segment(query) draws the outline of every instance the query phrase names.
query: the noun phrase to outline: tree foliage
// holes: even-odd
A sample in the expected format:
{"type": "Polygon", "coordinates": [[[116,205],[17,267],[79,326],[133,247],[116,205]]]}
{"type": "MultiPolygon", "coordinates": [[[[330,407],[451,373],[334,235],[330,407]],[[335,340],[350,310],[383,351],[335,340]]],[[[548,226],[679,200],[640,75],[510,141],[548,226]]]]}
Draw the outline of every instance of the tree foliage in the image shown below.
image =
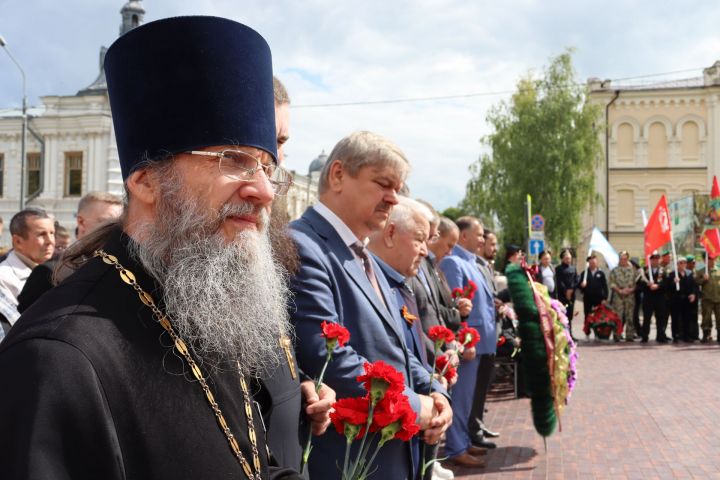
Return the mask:
{"type": "Polygon", "coordinates": [[[463,209],[456,207],[448,207],[440,214],[454,221],[466,214],[463,209]]]}
{"type": "Polygon", "coordinates": [[[573,51],[569,50],[551,60],[541,79],[534,79],[529,73],[519,81],[517,91],[509,101],[504,101],[490,110],[487,119],[494,131],[482,140],[491,150],[492,154],[484,154],[470,168],[471,176],[461,208],[477,216],[494,219],[503,233],[503,241],[522,244],[527,236],[526,194],[532,195],[533,212],[544,215],[546,240],[556,247],[567,239],[575,245],[581,232],[581,216],[596,200],[594,185],[596,164],[602,153],[595,124],[600,118],[601,108],[588,102],[585,89],[576,82],[571,57],[573,51]]]}

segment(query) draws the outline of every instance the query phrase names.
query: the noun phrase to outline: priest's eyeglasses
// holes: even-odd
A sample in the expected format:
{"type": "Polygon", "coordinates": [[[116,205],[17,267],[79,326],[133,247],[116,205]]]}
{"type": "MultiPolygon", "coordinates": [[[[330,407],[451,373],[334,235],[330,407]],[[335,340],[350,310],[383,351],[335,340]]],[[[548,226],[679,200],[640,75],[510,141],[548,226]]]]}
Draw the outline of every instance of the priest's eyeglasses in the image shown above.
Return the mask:
{"type": "Polygon", "coordinates": [[[285,169],[276,165],[274,161],[268,164],[262,163],[259,157],[245,151],[232,149],[220,151],[219,152],[207,151],[193,151],[185,152],[193,155],[197,155],[215,157],[219,159],[218,165],[221,174],[231,179],[247,182],[253,182],[256,180],[255,175],[260,170],[264,171],[273,189],[275,195],[285,195],[293,184],[293,175],[285,169]]]}

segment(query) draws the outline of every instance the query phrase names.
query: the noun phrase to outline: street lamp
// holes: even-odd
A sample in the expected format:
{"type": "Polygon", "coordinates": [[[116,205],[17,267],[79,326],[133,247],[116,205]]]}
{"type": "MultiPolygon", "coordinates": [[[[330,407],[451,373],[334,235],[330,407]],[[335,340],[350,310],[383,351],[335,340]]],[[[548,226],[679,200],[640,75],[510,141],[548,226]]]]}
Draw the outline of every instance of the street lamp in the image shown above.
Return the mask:
{"type": "Polygon", "coordinates": [[[16,65],[20,72],[22,77],[22,91],[23,95],[22,104],[22,122],[21,145],[21,157],[20,161],[21,171],[20,202],[20,210],[23,210],[25,206],[25,176],[26,154],[27,117],[26,79],[25,73],[21,66],[15,59],[7,47],[7,43],[4,38],[0,34],[0,45],[6,52],[14,64],[16,65]]]}

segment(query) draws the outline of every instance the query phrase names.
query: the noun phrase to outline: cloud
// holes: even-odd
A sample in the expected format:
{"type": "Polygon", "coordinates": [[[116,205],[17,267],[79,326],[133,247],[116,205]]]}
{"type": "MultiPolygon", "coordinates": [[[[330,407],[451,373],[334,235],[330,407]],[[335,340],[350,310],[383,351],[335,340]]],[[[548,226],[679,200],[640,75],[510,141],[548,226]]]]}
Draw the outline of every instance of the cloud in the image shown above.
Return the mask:
{"type": "MultiPolygon", "coordinates": [[[[550,58],[571,46],[577,47],[574,59],[580,82],[591,76],[613,78],[708,66],[718,59],[720,44],[716,31],[720,20],[720,5],[690,0],[680,8],[668,1],[604,2],[513,0],[502,2],[474,2],[450,0],[340,2],[320,1],[158,0],[144,3],[147,21],[174,15],[201,14],[225,16],[249,24],[265,36],[273,51],[274,69],[288,87],[294,106],[514,90],[518,78],[529,70],[539,73],[550,58]]],[[[470,165],[484,149],[478,140],[489,131],[485,119],[488,109],[508,96],[500,95],[428,102],[292,109],[288,165],[303,173],[311,160],[355,129],[370,129],[397,141],[414,164],[409,183],[414,193],[445,209],[462,199],[470,165]]],[[[15,55],[28,72],[28,88],[33,104],[41,94],[73,94],[93,81],[97,73],[97,56],[100,45],[109,45],[117,36],[123,0],[1,0],[0,32],[10,41],[15,55]]],[[[0,58],[0,108],[19,105],[19,80],[7,58],[0,58]]]]}

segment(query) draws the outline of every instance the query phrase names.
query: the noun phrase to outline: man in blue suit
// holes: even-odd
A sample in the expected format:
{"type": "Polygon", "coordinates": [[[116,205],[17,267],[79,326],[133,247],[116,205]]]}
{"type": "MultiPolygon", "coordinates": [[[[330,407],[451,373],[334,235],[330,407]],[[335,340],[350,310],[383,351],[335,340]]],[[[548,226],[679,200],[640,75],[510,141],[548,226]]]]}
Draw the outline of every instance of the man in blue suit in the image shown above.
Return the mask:
{"type": "MultiPolygon", "coordinates": [[[[431,372],[434,359],[434,346],[428,347],[428,343],[435,345],[427,336],[423,326],[425,320],[422,316],[419,301],[424,293],[423,287],[418,281],[416,276],[422,262],[428,253],[427,243],[433,228],[431,223],[434,219],[432,211],[427,207],[419,202],[406,197],[400,197],[399,203],[393,209],[389,220],[383,230],[372,234],[368,245],[386,278],[397,303],[395,307],[404,320],[405,339],[409,349],[420,359],[424,367],[431,372]]],[[[443,468],[437,463],[427,470],[424,479],[433,480],[452,478],[452,471],[443,468]]],[[[427,462],[437,457],[437,445],[420,450],[420,442],[413,438],[413,447],[415,454],[424,453],[423,461],[427,462]]],[[[440,380],[447,389],[448,385],[442,376],[440,380]]]]}
{"type": "Polygon", "coordinates": [[[429,372],[431,367],[424,341],[425,334],[423,332],[414,291],[411,285],[412,277],[417,274],[420,262],[427,254],[426,243],[430,227],[426,214],[431,215],[428,209],[417,202],[407,197],[400,197],[398,205],[394,207],[387,225],[383,230],[374,232],[370,237],[368,247],[388,282],[394,303],[393,308],[398,312],[403,320],[402,325],[407,347],[421,362],[429,372]]]}
{"type": "MultiPolygon", "coordinates": [[[[445,392],[406,345],[403,322],[388,284],[377,263],[365,248],[365,241],[369,235],[385,226],[409,169],[405,156],[395,145],[378,135],[368,132],[355,132],[339,142],[330,154],[319,180],[319,202],[290,226],[302,265],[291,282],[295,300],[290,312],[296,333],[296,353],[300,368],[310,376],[317,377],[325,362],[326,350],[320,327],[322,320],[343,324],[350,331],[351,339],[345,347],[337,348],[324,379],[336,392],[338,398],[365,395],[365,391],[355,378],[364,372],[364,363],[382,360],[400,371],[405,379],[405,393],[417,415],[425,442],[436,444],[452,420],[452,412],[445,392]]],[[[311,478],[326,479],[339,478],[345,449],[345,437],[330,429],[325,435],[316,439],[309,464],[311,478]]],[[[412,479],[416,477],[420,460],[413,454],[410,444],[393,440],[384,445],[375,462],[377,478],[412,479]]]]}
{"type": "MultiPolygon", "coordinates": [[[[475,389],[482,356],[494,354],[496,350],[495,310],[492,292],[476,263],[477,253],[484,244],[484,232],[482,224],[475,217],[462,217],[456,221],[460,232],[458,243],[449,255],[441,261],[440,268],[444,274],[451,289],[465,287],[471,280],[479,287],[473,299],[473,305],[466,323],[478,331],[481,338],[476,347],[478,356],[471,360],[462,361],[458,369],[458,380],[453,390],[453,406],[454,418],[452,427],[448,431],[445,452],[453,463],[465,466],[484,467],[484,462],[475,462],[469,454],[480,453],[473,448],[468,424],[472,409],[475,389]]],[[[483,404],[476,408],[484,408],[483,404]]]]}

